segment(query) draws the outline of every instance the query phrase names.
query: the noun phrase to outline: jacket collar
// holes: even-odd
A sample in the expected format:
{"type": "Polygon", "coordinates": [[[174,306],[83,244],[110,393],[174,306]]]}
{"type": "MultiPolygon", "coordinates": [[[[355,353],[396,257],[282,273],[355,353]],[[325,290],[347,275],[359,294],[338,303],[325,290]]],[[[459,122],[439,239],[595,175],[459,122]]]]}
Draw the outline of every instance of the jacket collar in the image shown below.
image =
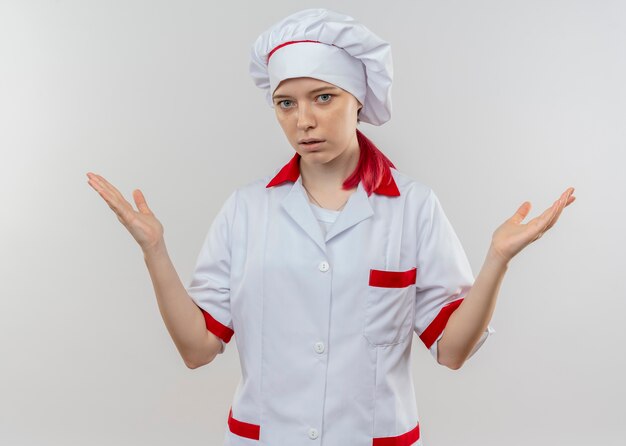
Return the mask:
{"type": "MultiPolygon", "coordinates": [[[[266,186],[266,188],[279,185],[288,182],[296,182],[300,176],[300,171],[299,164],[300,154],[296,153],[288,163],[281,168],[281,169],[266,186]]],[[[389,168],[384,179],[378,187],[373,192],[379,195],[395,196],[399,196],[400,194],[399,190],[389,168]],[[389,176],[391,177],[389,181],[386,180],[389,176]]]]}

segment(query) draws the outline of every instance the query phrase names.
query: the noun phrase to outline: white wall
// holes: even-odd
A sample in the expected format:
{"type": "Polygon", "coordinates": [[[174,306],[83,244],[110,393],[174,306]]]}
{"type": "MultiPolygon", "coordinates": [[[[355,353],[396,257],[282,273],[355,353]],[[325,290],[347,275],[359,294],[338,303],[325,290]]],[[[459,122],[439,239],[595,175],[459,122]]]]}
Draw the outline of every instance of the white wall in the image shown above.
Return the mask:
{"type": "Polygon", "coordinates": [[[10,445],[221,445],[230,402],[240,374],[235,343],[211,365],[191,371],[185,367],[163,324],[140,249],[99,195],[87,183],[86,171],[103,174],[131,200],[130,191],[140,187],[164,227],[169,252],[184,283],[189,279],[201,242],[217,210],[233,188],[270,173],[294,154],[269,108],[248,75],[249,48],[258,34],[287,14],[306,7],[323,6],[352,15],[392,44],[395,71],[393,119],[382,127],[360,126],[401,170],[435,189],[478,274],[493,231],[527,199],[534,204],[529,219],[546,209],[568,185],[576,187],[577,201],[565,210],[556,226],[511,261],[492,322],[497,331],[461,370],[452,371],[436,364],[419,341],[414,344],[414,377],[425,446],[622,445],[624,436],[625,302],[624,170],[626,133],[626,4],[622,1],[524,0],[342,2],[280,1],[231,1],[219,5],[206,1],[14,1],[0,0],[0,443],[10,445]]]}

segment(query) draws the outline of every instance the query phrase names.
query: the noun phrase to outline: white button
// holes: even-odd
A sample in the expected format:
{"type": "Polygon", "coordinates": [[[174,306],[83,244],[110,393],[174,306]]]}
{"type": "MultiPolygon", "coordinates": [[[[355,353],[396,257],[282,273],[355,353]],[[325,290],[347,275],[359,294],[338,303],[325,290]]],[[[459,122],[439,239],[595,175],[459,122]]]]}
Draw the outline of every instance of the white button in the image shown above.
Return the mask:
{"type": "Polygon", "coordinates": [[[318,353],[323,353],[325,349],[324,343],[322,342],[316,342],[314,346],[315,351],[318,353]]]}
{"type": "Polygon", "coordinates": [[[318,431],[316,429],[312,428],[310,429],[309,430],[309,438],[312,439],[317,439],[319,435],[318,431]]]}
{"type": "Polygon", "coordinates": [[[328,262],[324,261],[322,261],[321,263],[320,261],[319,267],[318,265],[320,271],[325,272],[329,269],[329,265],[328,262]]]}

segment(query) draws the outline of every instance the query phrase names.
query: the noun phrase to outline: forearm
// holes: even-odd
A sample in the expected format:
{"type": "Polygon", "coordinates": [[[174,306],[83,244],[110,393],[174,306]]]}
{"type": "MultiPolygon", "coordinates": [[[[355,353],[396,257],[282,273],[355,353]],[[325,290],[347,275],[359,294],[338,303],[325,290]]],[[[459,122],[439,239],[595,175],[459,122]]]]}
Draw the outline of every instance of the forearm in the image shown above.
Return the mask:
{"type": "Polygon", "coordinates": [[[149,271],[155,292],[160,312],[168,331],[187,366],[193,368],[211,361],[215,356],[221,347],[219,340],[206,329],[205,321],[200,309],[190,297],[183,285],[171,261],[164,242],[162,242],[150,250],[144,252],[144,259],[149,271]]]}
{"type": "Polygon", "coordinates": [[[438,362],[454,369],[459,368],[469,356],[472,350],[487,328],[494,311],[501,283],[508,268],[508,264],[490,248],[483,265],[472,287],[461,304],[452,314],[446,325],[443,336],[438,343],[438,362]]]}

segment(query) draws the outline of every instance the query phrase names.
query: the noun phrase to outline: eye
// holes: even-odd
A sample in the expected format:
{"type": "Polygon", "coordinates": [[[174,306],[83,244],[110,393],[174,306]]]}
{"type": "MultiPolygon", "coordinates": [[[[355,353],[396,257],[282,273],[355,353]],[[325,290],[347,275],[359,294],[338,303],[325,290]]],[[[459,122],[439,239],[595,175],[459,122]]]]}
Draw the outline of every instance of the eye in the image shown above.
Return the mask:
{"type": "Polygon", "coordinates": [[[290,105],[292,101],[290,100],[282,100],[277,103],[280,107],[284,109],[289,108],[291,108],[291,105],[290,105]],[[282,105],[286,103],[288,104],[284,105],[282,105]]]}
{"type": "Polygon", "coordinates": [[[331,99],[332,95],[330,94],[322,94],[317,97],[319,98],[328,98],[326,99],[322,99],[321,102],[329,102],[331,99]]]}

